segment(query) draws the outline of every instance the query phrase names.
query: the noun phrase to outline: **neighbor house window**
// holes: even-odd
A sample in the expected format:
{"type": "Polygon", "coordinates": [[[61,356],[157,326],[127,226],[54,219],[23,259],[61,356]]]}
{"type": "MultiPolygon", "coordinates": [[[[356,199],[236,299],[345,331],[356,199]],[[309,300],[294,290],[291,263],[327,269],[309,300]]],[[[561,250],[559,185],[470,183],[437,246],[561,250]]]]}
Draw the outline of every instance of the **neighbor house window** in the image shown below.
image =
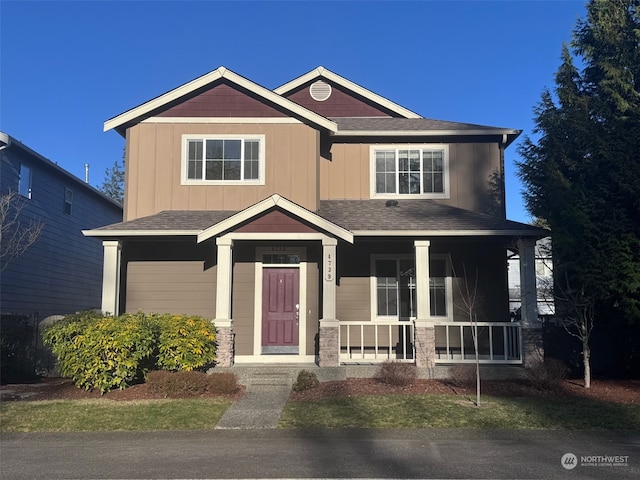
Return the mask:
{"type": "Polygon", "coordinates": [[[31,168],[21,163],[20,168],[19,181],[18,190],[19,194],[25,197],[30,199],[32,193],[31,189],[32,181],[32,173],[31,168]]]}
{"type": "Polygon", "coordinates": [[[371,146],[372,188],[372,196],[386,198],[404,195],[419,198],[448,198],[448,147],[441,145],[411,145],[399,146],[392,145],[388,146],[371,146]]]}
{"type": "MultiPolygon", "coordinates": [[[[389,317],[405,320],[416,318],[417,314],[417,308],[416,273],[414,257],[394,257],[383,255],[374,257],[373,261],[374,275],[374,287],[375,316],[380,318],[389,317]]],[[[452,283],[448,265],[448,257],[439,255],[431,257],[429,272],[430,317],[449,317],[451,309],[449,305],[451,298],[452,283]]]]}
{"type": "Polygon", "coordinates": [[[251,136],[242,135],[230,136],[208,135],[183,135],[183,183],[190,184],[264,184],[264,146],[265,140],[263,135],[251,136]]]}
{"type": "Polygon", "coordinates": [[[73,198],[73,191],[65,186],[64,193],[64,203],[63,210],[64,214],[69,215],[71,215],[72,210],[73,198]]]}

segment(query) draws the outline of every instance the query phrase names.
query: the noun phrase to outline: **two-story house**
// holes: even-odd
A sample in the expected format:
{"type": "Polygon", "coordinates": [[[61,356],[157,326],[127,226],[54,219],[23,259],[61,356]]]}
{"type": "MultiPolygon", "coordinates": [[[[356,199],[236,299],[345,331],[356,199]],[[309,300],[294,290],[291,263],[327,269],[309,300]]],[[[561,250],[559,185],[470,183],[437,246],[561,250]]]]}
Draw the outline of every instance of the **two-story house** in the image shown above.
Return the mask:
{"type": "Polygon", "coordinates": [[[504,218],[504,151],[519,134],[518,130],[427,119],[340,76],[320,67],[272,90],[221,67],[104,122],[105,131],[114,129],[126,139],[125,221],[84,232],[103,241],[105,257],[102,310],[111,313],[143,311],[197,314],[214,320],[218,333],[218,365],[238,363],[310,363],[329,367],[352,362],[369,363],[390,359],[413,362],[420,366],[469,361],[474,357],[470,318],[478,321],[481,360],[490,363],[522,363],[528,345],[538,338],[533,252],[535,241],[548,232],[504,218]],[[510,323],[506,251],[519,251],[522,265],[523,322],[510,323]],[[477,300],[469,305],[467,287],[478,286],[477,300]]]}

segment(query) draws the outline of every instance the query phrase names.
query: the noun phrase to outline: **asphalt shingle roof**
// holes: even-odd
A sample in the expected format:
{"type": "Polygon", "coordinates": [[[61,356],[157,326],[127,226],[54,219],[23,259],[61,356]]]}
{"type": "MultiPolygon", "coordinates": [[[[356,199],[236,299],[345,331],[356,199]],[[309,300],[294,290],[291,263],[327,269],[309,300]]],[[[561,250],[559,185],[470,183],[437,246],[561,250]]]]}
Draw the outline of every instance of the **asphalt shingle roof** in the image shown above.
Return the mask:
{"type": "MultiPolygon", "coordinates": [[[[397,231],[436,232],[442,234],[450,231],[453,236],[458,232],[483,232],[490,231],[538,236],[545,236],[543,230],[533,226],[441,204],[431,200],[409,200],[399,199],[396,206],[387,206],[387,200],[331,200],[321,201],[319,210],[315,214],[351,232],[384,231],[392,232],[397,231]]],[[[164,211],[157,214],[99,228],[94,231],[115,232],[159,232],[186,231],[200,232],[228,218],[238,212],[230,211],[164,211]]]]}
{"type": "Polygon", "coordinates": [[[321,201],[318,215],[350,231],[431,231],[436,232],[453,231],[528,231],[540,233],[541,229],[533,226],[438,203],[432,200],[409,200],[399,199],[396,206],[387,206],[387,200],[343,200],[321,201]]]}
{"type": "Polygon", "coordinates": [[[329,118],[338,125],[338,131],[438,131],[436,130],[449,131],[453,130],[460,131],[480,131],[488,133],[494,131],[513,130],[499,127],[486,126],[480,125],[422,118],[415,119],[411,118],[371,117],[335,117],[337,118],[329,118]]]}

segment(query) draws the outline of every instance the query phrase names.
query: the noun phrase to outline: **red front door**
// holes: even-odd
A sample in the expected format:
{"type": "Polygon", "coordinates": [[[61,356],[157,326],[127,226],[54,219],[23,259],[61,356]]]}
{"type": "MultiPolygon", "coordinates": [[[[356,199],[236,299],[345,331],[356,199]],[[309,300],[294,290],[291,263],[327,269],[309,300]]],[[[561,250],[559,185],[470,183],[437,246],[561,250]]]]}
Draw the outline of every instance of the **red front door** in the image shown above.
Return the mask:
{"type": "Polygon", "coordinates": [[[299,268],[263,268],[262,313],[262,353],[269,354],[292,354],[299,352],[299,268]]]}

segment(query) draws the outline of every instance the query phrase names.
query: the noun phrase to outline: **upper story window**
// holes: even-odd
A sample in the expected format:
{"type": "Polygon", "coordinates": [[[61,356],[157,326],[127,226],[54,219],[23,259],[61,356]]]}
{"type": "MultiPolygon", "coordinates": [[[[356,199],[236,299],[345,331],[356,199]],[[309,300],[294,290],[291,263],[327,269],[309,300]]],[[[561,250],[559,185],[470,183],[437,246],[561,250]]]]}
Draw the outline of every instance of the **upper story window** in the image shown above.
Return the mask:
{"type": "Polygon", "coordinates": [[[19,183],[18,190],[19,194],[27,198],[31,199],[32,191],[31,187],[32,185],[32,173],[31,168],[21,163],[20,168],[19,183]]]}
{"type": "Polygon", "coordinates": [[[73,198],[73,192],[70,188],[66,187],[65,186],[64,193],[64,203],[63,210],[64,214],[69,215],[71,215],[72,210],[73,198]]]}
{"type": "Polygon", "coordinates": [[[449,198],[449,169],[448,146],[444,145],[426,145],[376,145],[371,147],[372,197],[389,198],[404,195],[414,198],[449,198]]]}
{"type": "Polygon", "coordinates": [[[263,135],[183,135],[182,184],[264,184],[265,139],[263,135]]]}

